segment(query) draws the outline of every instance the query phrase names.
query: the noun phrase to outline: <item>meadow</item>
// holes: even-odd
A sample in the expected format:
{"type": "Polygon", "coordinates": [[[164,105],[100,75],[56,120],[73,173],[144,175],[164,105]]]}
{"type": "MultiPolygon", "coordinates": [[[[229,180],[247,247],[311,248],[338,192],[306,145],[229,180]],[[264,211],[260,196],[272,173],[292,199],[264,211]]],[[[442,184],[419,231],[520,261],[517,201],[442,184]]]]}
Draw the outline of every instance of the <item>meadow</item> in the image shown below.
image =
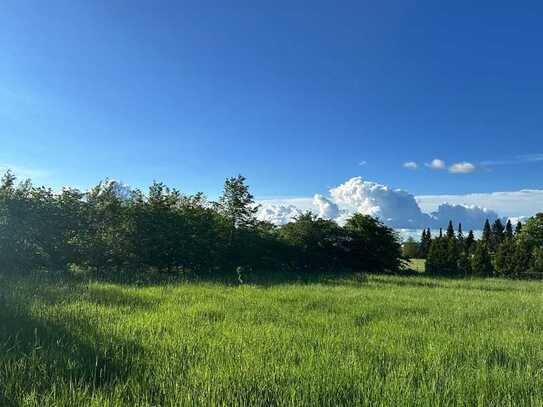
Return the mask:
{"type": "Polygon", "coordinates": [[[344,277],[237,285],[218,282],[179,281],[157,284],[129,284],[36,277],[0,279],[0,406],[64,406],[289,405],[543,405],[543,283],[495,279],[451,279],[421,276],[356,275],[344,277]]]}

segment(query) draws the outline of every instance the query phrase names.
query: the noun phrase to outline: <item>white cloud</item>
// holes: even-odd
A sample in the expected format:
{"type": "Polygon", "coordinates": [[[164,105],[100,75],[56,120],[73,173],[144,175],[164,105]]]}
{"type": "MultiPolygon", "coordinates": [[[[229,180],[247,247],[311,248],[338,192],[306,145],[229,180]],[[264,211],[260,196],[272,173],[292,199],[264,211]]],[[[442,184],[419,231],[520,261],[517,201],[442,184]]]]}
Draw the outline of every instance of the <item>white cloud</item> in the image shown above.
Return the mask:
{"type": "Polygon", "coordinates": [[[276,204],[268,204],[264,203],[260,208],[257,216],[258,220],[270,222],[276,225],[282,225],[288,223],[292,221],[297,217],[304,213],[303,211],[297,207],[291,204],[284,205],[276,204]]]}
{"type": "Polygon", "coordinates": [[[365,166],[367,163],[367,161],[363,160],[365,161],[360,161],[358,165],[361,166],[365,166]]]}
{"type": "Polygon", "coordinates": [[[472,163],[466,162],[461,162],[453,164],[449,168],[449,172],[454,173],[470,173],[474,171],[475,171],[475,167],[472,163]]]}
{"type": "Polygon", "coordinates": [[[412,161],[408,161],[403,164],[403,167],[412,170],[416,170],[418,168],[418,164],[417,163],[412,161]]]}
{"type": "Polygon", "coordinates": [[[318,209],[318,216],[324,219],[334,219],[338,217],[339,213],[339,209],[337,205],[330,200],[319,194],[315,194],[313,199],[313,203],[318,209]]]}
{"type": "Polygon", "coordinates": [[[437,159],[433,159],[430,163],[426,163],[425,165],[430,168],[438,170],[442,170],[446,168],[446,165],[444,161],[436,158],[437,159]]]}
{"type": "Polygon", "coordinates": [[[277,224],[283,224],[309,209],[323,217],[332,218],[341,224],[356,212],[378,217],[386,224],[397,229],[444,228],[451,219],[455,224],[462,223],[465,229],[480,229],[486,218],[493,220],[500,216],[511,218],[531,216],[543,209],[543,190],[527,190],[512,192],[503,192],[457,195],[414,196],[406,191],[395,189],[373,182],[365,181],[360,177],[354,177],[340,185],[330,189],[330,198],[318,194],[314,197],[280,198],[259,201],[265,206],[278,207],[267,212],[267,219],[277,224]]]}
{"type": "Polygon", "coordinates": [[[495,211],[474,205],[463,205],[459,204],[441,203],[436,211],[431,213],[432,217],[436,219],[436,224],[441,226],[447,224],[449,220],[452,220],[455,224],[462,223],[464,229],[481,229],[486,219],[489,219],[491,222],[495,220],[499,217],[495,211]]]}
{"type": "Polygon", "coordinates": [[[439,205],[445,202],[452,204],[471,205],[475,205],[488,208],[506,217],[533,216],[535,213],[543,211],[543,190],[522,190],[518,191],[499,192],[485,193],[475,193],[460,195],[433,195],[417,196],[416,199],[423,211],[428,212],[436,210],[439,205]]]}
{"type": "Polygon", "coordinates": [[[330,189],[330,193],[334,202],[348,211],[352,213],[360,213],[377,217],[390,226],[399,228],[402,227],[409,228],[417,225],[426,224],[431,222],[429,215],[422,213],[413,195],[405,191],[397,189],[392,189],[386,186],[372,182],[365,181],[360,177],[354,177],[337,187],[330,189]]]}

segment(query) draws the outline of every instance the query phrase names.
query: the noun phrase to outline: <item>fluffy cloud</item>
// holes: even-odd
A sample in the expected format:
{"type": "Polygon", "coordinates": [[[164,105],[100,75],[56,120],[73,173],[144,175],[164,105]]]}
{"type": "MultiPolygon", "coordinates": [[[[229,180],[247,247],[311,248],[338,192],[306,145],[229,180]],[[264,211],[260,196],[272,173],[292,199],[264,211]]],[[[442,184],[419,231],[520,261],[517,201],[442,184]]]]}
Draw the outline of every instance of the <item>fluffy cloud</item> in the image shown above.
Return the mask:
{"type": "MultiPolygon", "coordinates": [[[[333,219],[342,224],[355,213],[360,213],[377,217],[387,225],[397,229],[418,229],[430,227],[434,229],[446,226],[451,219],[455,224],[462,223],[465,229],[480,229],[487,218],[492,221],[498,218],[498,213],[505,214],[491,207],[487,209],[481,203],[492,203],[492,201],[483,199],[487,194],[478,194],[479,200],[475,196],[438,196],[416,197],[404,190],[391,188],[385,185],[363,180],[361,177],[354,177],[340,185],[330,189],[330,198],[319,194],[311,198],[278,199],[265,201],[259,215],[260,219],[267,220],[277,224],[285,224],[306,210],[311,210],[322,218],[333,219]]],[[[536,191],[539,198],[543,203],[543,191],[536,191]]],[[[517,213],[517,215],[532,215],[534,211],[527,213],[517,213]]],[[[512,213],[507,213],[509,217],[516,216],[512,213]]]]}
{"type": "Polygon", "coordinates": [[[340,212],[338,206],[330,200],[319,194],[315,194],[313,199],[313,203],[318,209],[318,216],[324,219],[336,219],[340,212]]]}
{"type": "Polygon", "coordinates": [[[303,213],[303,211],[297,207],[293,205],[267,204],[263,204],[260,208],[258,213],[257,218],[262,221],[266,221],[272,223],[276,225],[283,225],[288,223],[292,221],[297,217],[303,213]]]}
{"type": "Polygon", "coordinates": [[[402,228],[420,227],[416,225],[427,224],[432,221],[430,216],[422,213],[413,195],[405,191],[397,189],[392,189],[384,185],[372,182],[365,181],[360,177],[354,177],[337,187],[330,189],[330,193],[334,202],[348,211],[352,213],[360,213],[377,217],[390,226],[397,228],[402,228]]]}
{"type": "Polygon", "coordinates": [[[460,195],[433,195],[417,196],[416,199],[419,205],[424,212],[431,212],[437,210],[438,206],[445,202],[469,206],[473,205],[488,208],[498,213],[502,216],[508,217],[531,216],[543,210],[543,190],[522,190],[515,191],[484,193],[476,193],[460,195]]]}
{"type": "Polygon", "coordinates": [[[425,164],[427,167],[438,170],[442,170],[446,168],[446,165],[444,161],[436,158],[437,159],[433,159],[430,163],[425,164]]]}
{"type": "Polygon", "coordinates": [[[418,168],[418,164],[416,162],[410,161],[409,162],[405,162],[403,165],[403,167],[409,169],[414,170],[418,168]]]}
{"type": "Polygon", "coordinates": [[[461,163],[456,163],[450,166],[449,168],[449,172],[454,173],[470,173],[474,171],[476,167],[472,164],[468,162],[459,162],[461,163]]]}
{"type": "Polygon", "coordinates": [[[462,223],[464,229],[480,229],[487,218],[492,222],[498,218],[498,214],[490,209],[483,208],[473,205],[462,205],[458,204],[454,205],[448,203],[444,203],[438,206],[437,211],[431,213],[431,215],[435,220],[436,227],[441,227],[451,220],[456,223],[462,223]]]}

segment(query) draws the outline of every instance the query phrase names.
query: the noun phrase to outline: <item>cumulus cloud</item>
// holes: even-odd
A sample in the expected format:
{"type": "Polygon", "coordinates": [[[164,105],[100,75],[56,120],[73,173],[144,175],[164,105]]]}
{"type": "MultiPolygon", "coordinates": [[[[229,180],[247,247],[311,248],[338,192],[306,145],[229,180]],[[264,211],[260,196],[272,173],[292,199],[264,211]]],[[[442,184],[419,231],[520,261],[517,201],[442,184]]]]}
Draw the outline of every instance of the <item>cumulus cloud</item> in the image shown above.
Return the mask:
{"type": "Polygon", "coordinates": [[[446,165],[444,161],[440,159],[434,158],[430,163],[426,163],[425,165],[430,168],[438,170],[442,170],[446,168],[446,165]]]}
{"type": "Polygon", "coordinates": [[[449,167],[449,172],[454,173],[469,173],[474,172],[476,167],[471,163],[467,162],[460,162],[454,164],[449,167]]]}
{"type": "Polygon", "coordinates": [[[417,163],[412,161],[408,161],[403,164],[403,167],[412,170],[416,170],[418,168],[418,164],[417,163]]]}
{"type": "Polygon", "coordinates": [[[324,219],[336,219],[340,212],[338,206],[330,200],[319,194],[315,194],[313,199],[313,203],[318,209],[318,216],[324,219]]]}
{"type": "Polygon", "coordinates": [[[465,205],[444,203],[438,206],[437,211],[431,213],[431,216],[435,219],[436,223],[435,224],[441,227],[451,220],[456,223],[462,223],[464,229],[481,229],[486,219],[492,222],[496,220],[499,217],[497,213],[489,209],[480,207],[473,205],[465,205]]]}
{"type": "Polygon", "coordinates": [[[263,204],[260,208],[257,214],[257,219],[261,221],[266,221],[272,223],[276,225],[283,225],[288,223],[292,221],[297,217],[304,213],[303,211],[297,207],[293,205],[267,204],[263,204]]]}
{"type": "MultiPolygon", "coordinates": [[[[385,185],[364,180],[360,177],[354,177],[339,185],[330,189],[330,198],[319,194],[312,198],[277,199],[264,202],[260,214],[260,219],[267,220],[276,224],[283,224],[287,223],[306,210],[310,210],[323,218],[336,220],[339,224],[343,224],[349,217],[356,213],[360,213],[377,217],[387,225],[396,229],[420,229],[429,227],[434,229],[447,226],[450,219],[454,224],[462,223],[465,229],[480,229],[486,219],[492,221],[498,218],[498,211],[476,204],[475,200],[462,200],[456,196],[450,196],[416,197],[405,190],[391,188],[385,185]]],[[[543,191],[539,191],[542,200],[543,191]]]]}
{"type": "Polygon", "coordinates": [[[404,228],[419,227],[414,225],[426,224],[432,221],[428,215],[422,213],[413,195],[405,191],[398,189],[392,189],[387,186],[372,182],[365,181],[360,177],[355,177],[336,187],[329,190],[333,201],[349,210],[353,213],[360,213],[377,217],[390,226],[398,228],[406,227],[404,228]]]}
{"type": "Polygon", "coordinates": [[[459,195],[431,195],[417,196],[416,198],[419,205],[424,212],[431,212],[437,209],[440,204],[447,202],[451,204],[474,205],[488,208],[498,213],[502,216],[508,217],[531,216],[543,210],[543,190],[521,190],[519,191],[511,191],[484,193],[475,193],[459,195]]]}

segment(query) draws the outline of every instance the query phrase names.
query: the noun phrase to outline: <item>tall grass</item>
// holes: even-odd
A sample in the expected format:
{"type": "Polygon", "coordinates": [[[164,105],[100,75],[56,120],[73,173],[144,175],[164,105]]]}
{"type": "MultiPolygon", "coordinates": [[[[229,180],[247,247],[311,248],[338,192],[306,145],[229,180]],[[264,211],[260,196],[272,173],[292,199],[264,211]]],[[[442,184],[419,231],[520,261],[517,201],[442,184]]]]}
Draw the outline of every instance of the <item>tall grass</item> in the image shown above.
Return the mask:
{"type": "Polygon", "coordinates": [[[231,286],[218,283],[176,283],[139,287],[95,282],[85,283],[54,281],[48,279],[0,280],[0,405],[53,406],[252,405],[543,405],[543,283],[499,280],[452,280],[421,277],[371,276],[367,279],[262,285],[231,286]]]}

